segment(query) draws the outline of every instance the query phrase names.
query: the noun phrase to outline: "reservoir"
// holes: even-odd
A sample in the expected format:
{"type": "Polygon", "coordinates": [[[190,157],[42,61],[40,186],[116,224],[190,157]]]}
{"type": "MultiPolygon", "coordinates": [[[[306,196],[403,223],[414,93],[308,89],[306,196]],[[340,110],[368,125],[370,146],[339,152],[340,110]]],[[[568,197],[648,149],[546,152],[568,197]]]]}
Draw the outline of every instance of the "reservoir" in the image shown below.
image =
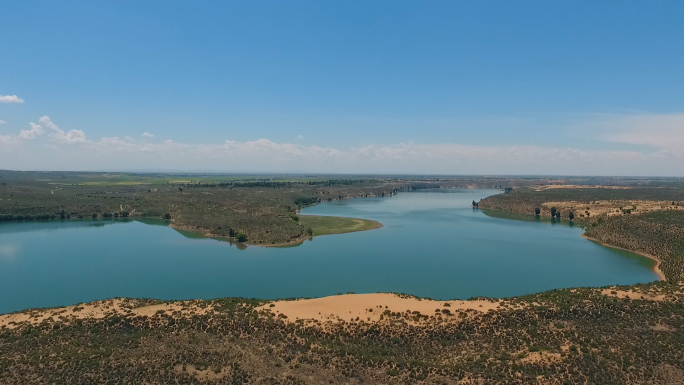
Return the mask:
{"type": "Polygon", "coordinates": [[[268,299],[299,297],[318,297],[341,293],[395,292],[439,299],[464,299],[477,296],[506,297],[568,287],[643,283],[659,279],[652,269],[653,261],[628,252],[607,248],[581,238],[582,229],[570,226],[565,220],[558,223],[511,215],[503,217],[471,208],[471,202],[499,192],[494,190],[476,190],[442,189],[398,194],[392,197],[355,199],[327,202],[304,209],[301,214],[342,216],[378,220],[384,228],[370,231],[317,237],[297,247],[273,248],[251,246],[241,249],[225,241],[187,237],[167,226],[146,224],[138,221],[68,221],[0,223],[0,314],[29,308],[60,306],[114,297],[177,299],[244,297],[268,299]]]}

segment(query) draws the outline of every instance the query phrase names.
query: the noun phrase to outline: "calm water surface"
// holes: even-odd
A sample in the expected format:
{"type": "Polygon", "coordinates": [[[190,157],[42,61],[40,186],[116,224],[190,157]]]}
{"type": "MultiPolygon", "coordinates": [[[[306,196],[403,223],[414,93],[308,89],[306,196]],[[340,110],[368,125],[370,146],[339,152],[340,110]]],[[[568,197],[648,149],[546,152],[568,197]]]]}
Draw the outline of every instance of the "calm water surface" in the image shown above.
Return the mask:
{"type": "Polygon", "coordinates": [[[403,193],[390,198],[371,198],[336,201],[306,208],[302,214],[349,216],[379,220],[385,227],[372,231],[319,237],[293,248],[272,248],[250,247],[243,251],[223,241],[189,238],[166,226],[150,225],[139,222],[87,221],[0,224],[0,313],[35,307],[59,306],[112,297],[137,297],[169,299],[213,298],[231,296],[264,298],[315,297],[344,292],[400,292],[441,299],[464,298],[475,296],[505,297],[565,287],[649,282],[658,278],[651,270],[653,262],[640,256],[603,247],[580,237],[582,230],[564,224],[497,218],[470,208],[470,202],[498,192],[490,190],[440,190],[424,192],[403,193]]]}

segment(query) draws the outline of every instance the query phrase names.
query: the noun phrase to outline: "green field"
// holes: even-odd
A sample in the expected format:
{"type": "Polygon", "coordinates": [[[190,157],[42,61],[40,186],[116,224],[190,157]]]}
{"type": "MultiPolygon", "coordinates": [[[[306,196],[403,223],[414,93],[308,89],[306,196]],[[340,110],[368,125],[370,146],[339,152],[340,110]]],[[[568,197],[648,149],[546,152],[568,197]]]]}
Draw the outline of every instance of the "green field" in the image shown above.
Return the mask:
{"type": "Polygon", "coordinates": [[[311,228],[313,232],[313,236],[339,234],[377,229],[382,227],[383,225],[376,221],[363,219],[327,216],[301,215],[299,217],[299,223],[306,228],[311,228]]]}

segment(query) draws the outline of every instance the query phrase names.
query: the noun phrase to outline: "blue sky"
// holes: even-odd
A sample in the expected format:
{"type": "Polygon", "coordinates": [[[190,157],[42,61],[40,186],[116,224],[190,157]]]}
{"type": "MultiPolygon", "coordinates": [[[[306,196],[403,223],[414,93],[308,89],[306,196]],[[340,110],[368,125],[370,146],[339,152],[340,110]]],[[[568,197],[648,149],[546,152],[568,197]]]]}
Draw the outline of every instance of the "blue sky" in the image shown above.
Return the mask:
{"type": "Polygon", "coordinates": [[[677,1],[515,1],[346,1],[342,2],[112,1],[25,1],[0,3],[0,97],[18,97],[0,105],[0,168],[33,169],[143,169],[150,168],[228,171],[381,172],[431,173],[684,175],[684,23],[684,3],[677,1]]]}

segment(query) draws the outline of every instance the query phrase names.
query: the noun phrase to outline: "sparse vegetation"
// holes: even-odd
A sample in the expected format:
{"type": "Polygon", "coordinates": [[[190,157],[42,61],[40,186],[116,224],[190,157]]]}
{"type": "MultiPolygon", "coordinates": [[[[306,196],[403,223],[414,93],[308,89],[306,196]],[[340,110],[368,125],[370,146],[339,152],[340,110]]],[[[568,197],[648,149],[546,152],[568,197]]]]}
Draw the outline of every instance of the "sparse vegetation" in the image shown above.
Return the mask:
{"type": "Polygon", "coordinates": [[[684,287],[666,282],[610,289],[615,295],[592,289],[557,290],[510,299],[498,310],[482,313],[475,311],[455,312],[445,309],[430,316],[421,316],[411,312],[384,312],[379,322],[361,320],[327,324],[324,328],[314,322],[287,322],[288,316],[254,308],[265,302],[230,298],[210,301],[191,301],[169,311],[151,311],[144,315],[134,312],[134,308],[164,303],[150,300],[127,300],[122,311],[111,311],[103,318],[63,318],[57,321],[21,322],[0,330],[0,383],[74,383],[86,378],[95,383],[235,383],[252,384],[393,383],[453,384],[467,377],[474,383],[500,384],[521,383],[556,383],[579,384],[671,384],[684,382],[684,367],[680,354],[684,344],[684,287]],[[625,289],[645,299],[622,298],[625,289]]]}
{"type": "MultiPolygon", "coordinates": [[[[216,383],[249,384],[390,383],[444,384],[462,382],[496,384],[522,383],[583,384],[668,384],[684,382],[684,367],[680,353],[684,346],[684,285],[678,282],[684,275],[684,210],[680,210],[684,190],[680,180],[610,180],[621,188],[538,188],[552,181],[533,178],[401,178],[337,179],[310,177],[288,180],[281,177],[129,175],[0,172],[0,219],[5,221],[152,218],[166,219],[179,229],[225,236],[252,243],[287,242],[297,238],[378,226],[372,222],[347,218],[313,217],[299,214],[300,208],[323,201],[370,196],[390,196],[400,191],[453,187],[496,187],[508,192],[476,202],[482,208],[560,218],[560,213],[588,228],[587,235],[606,243],[657,256],[668,281],[602,290],[587,288],[554,291],[508,299],[496,310],[485,313],[442,306],[428,317],[417,312],[393,312],[378,304],[379,322],[359,317],[354,321],[321,325],[255,308],[266,302],[232,298],[209,301],[191,301],[180,308],[158,309],[142,314],[133,311],[139,307],[165,303],[153,300],[124,300],[122,311],[109,311],[101,319],[88,316],[88,303],[73,308],[79,318],[63,315],[40,321],[40,311],[29,310],[27,320],[0,325],[0,383],[216,383]],[[186,312],[188,307],[207,311],[186,312]]],[[[578,178],[577,186],[591,180],[578,178]]]]}

